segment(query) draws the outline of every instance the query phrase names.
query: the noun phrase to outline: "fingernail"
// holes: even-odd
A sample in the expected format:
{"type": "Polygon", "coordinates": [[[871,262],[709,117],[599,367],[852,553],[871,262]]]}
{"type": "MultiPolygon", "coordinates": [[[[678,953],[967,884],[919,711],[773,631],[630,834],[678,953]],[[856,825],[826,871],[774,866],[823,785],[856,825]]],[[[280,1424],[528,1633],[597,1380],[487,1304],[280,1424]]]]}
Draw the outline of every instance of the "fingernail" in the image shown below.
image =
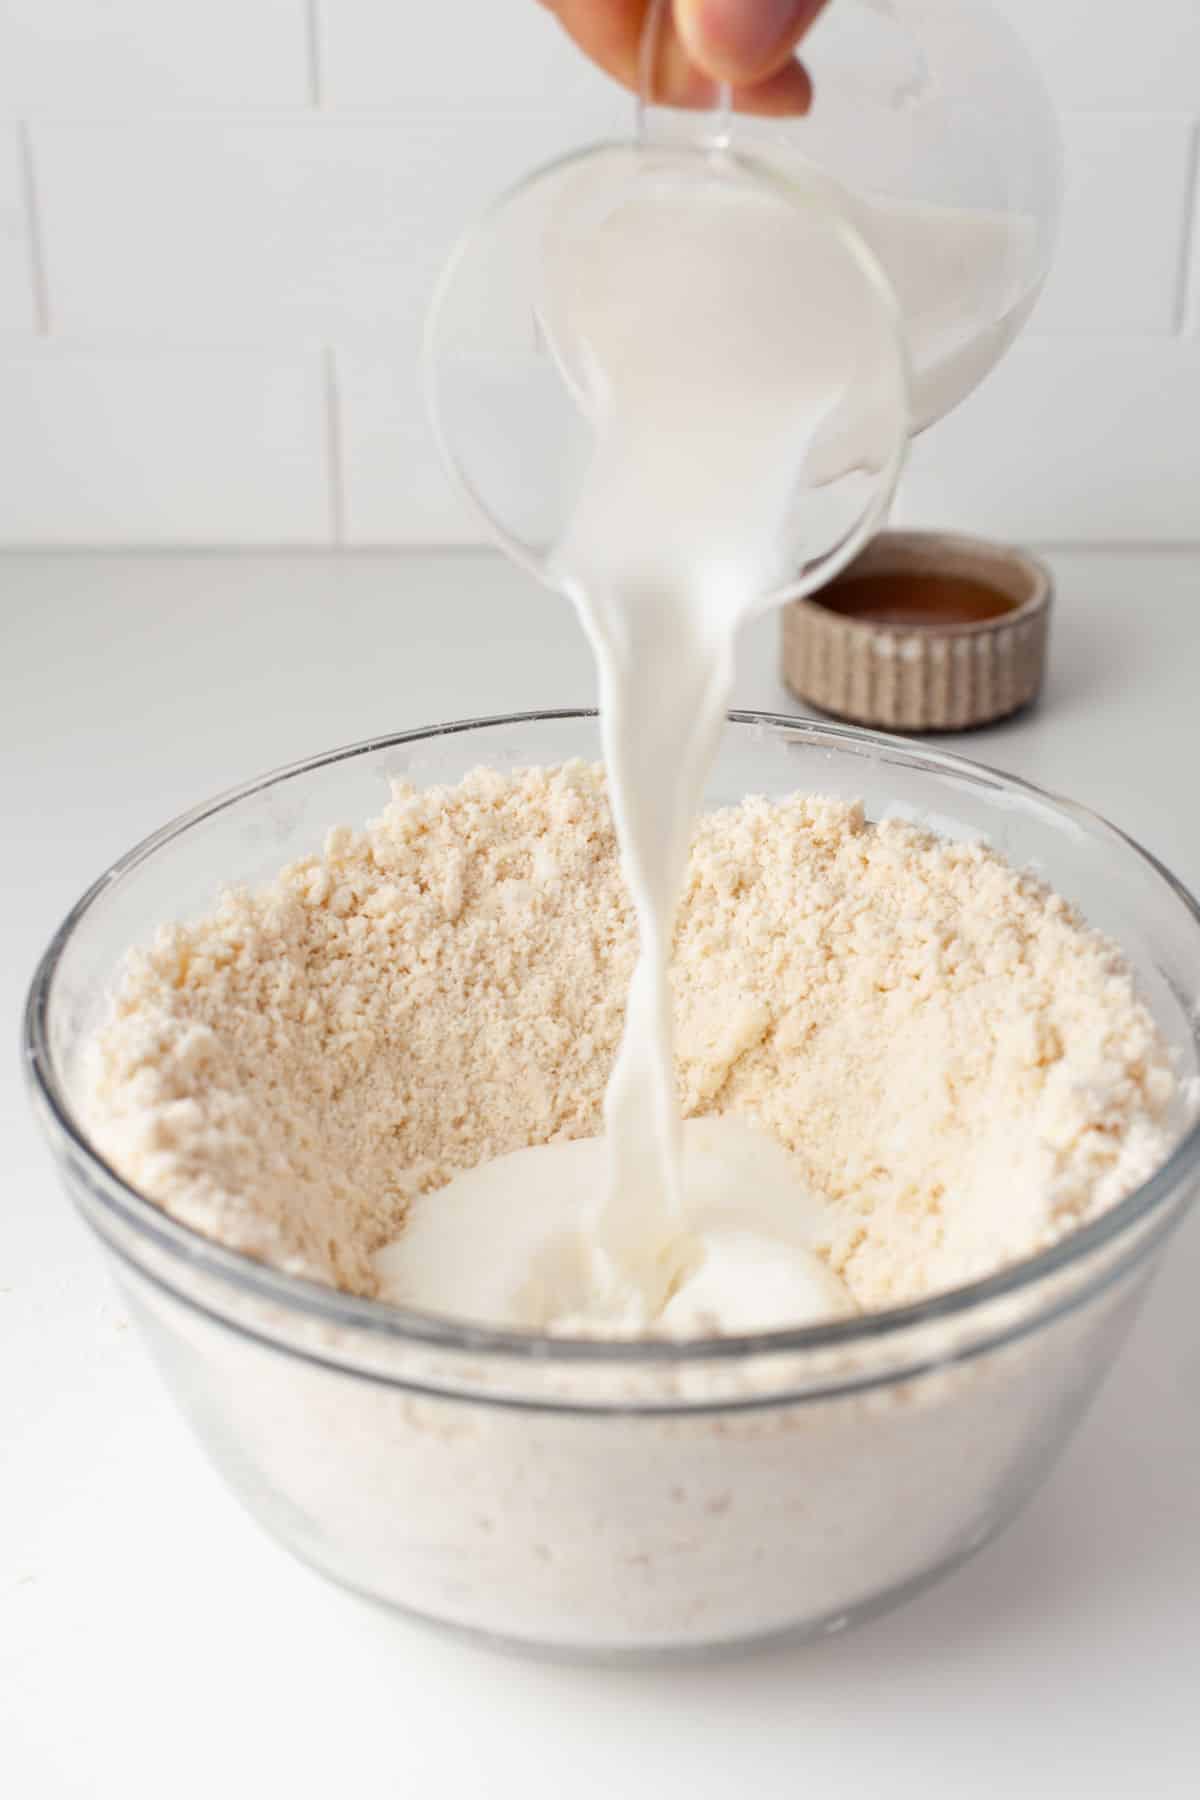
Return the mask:
{"type": "Polygon", "coordinates": [[[661,43],[652,85],[653,96],[659,103],[683,109],[694,108],[704,109],[712,106],[715,89],[715,80],[699,69],[676,34],[668,32],[661,43]]]}
{"type": "Polygon", "coordinates": [[[815,11],[811,0],[677,0],[676,9],[678,32],[693,59],[714,76],[734,81],[751,79],[763,73],[790,44],[801,24],[815,11]]]}

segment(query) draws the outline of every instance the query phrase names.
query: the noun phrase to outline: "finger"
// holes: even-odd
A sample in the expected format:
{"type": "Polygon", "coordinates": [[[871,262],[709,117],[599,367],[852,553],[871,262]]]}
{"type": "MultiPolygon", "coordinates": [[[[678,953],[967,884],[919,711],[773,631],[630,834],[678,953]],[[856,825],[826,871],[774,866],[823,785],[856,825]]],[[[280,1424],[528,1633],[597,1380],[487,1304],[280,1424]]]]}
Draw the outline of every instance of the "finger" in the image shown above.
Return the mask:
{"type": "Polygon", "coordinates": [[[680,39],[691,61],[713,78],[752,88],[787,65],[795,48],[822,9],[826,0],[676,0],[675,12],[680,39]]]}
{"type": "MultiPolygon", "coordinates": [[[[639,86],[641,46],[649,0],[545,0],[563,28],[591,60],[625,86],[636,92],[639,86]]],[[[672,21],[665,25],[656,58],[656,82],[662,102],[683,106],[704,104],[712,82],[697,71],[684,50],[672,21]]]]}
{"type": "Polygon", "coordinates": [[[813,96],[812,83],[804,67],[797,60],[789,59],[782,67],[764,80],[748,87],[734,86],[733,95],[734,110],[742,113],[778,117],[805,114],[811,107],[813,96]]]}
{"type": "MultiPolygon", "coordinates": [[[[543,0],[565,30],[590,59],[634,93],[639,91],[641,45],[648,0],[543,0]]],[[[685,50],[674,23],[666,25],[656,60],[655,97],[660,103],[687,108],[702,108],[712,104],[711,78],[700,73],[685,50]]],[[[738,110],[775,116],[806,112],[811,102],[811,87],[803,69],[792,60],[761,82],[742,83],[734,97],[738,110]]]]}

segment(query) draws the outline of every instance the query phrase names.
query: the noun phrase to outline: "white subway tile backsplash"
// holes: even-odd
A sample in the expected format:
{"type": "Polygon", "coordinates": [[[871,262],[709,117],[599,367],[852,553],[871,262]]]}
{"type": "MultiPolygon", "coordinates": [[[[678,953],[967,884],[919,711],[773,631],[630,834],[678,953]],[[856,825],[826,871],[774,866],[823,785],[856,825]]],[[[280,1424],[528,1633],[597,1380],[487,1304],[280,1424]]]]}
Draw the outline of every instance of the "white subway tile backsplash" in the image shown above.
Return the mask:
{"type": "Polygon", "coordinates": [[[375,347],[339,351],[336,360],[345,538],[350,545],[388,545],[398,543],[471,543],[480,540],[481,528],[442,470],[420,383],[415,344],[402,353],[375,347]]]}
{"type": "Polygon", "coordinates": [[[19,127],[0,121],[0,332],[30,332],[34,325],[34,292],[19,127]]]}
{"type": "Polygon", "coordinates": [[[1066,177],[1063,219],[1055,266],[1032,325],[1035,331],[1170,332],[1176,328],[1193,144],[1193,122],[1185,116],[1073,115],[1063,119],[1066,177]]]}
{"type": "Polygon", "coordinates": [[[549,11],[529,0],[488,0],[473,6],[425,5],[418,25],[410,4],[380,4],[378,0],[318,0],[322,99],[330,106],[482,110],[541,110],[610,130],[629,129],[632,101],[581,57],[549,11]]]}
{"type": "Polygon", "coordinates": [[[0,425],[4,446],[4,479],[0,483],[0,545],[322,544],[330,541],[325,396],[319,357],[283,359],[235,353],[106,353],[39,346],[0,356],[0,425]]]}
{"type": "Polygon", "coordinates": [[[303,105],[309,96],[309,74],[306,0],[4,0],[0,10],[0,106],[10,110],[93,116],[119,115],[126,110],[164,112],[174,108],[303,105]]]}
{"type": "MultiPolygon", "coordinates": [[[[631,98],[590,67],[536,0],[103,0],[0,0],[0,177],[0,543],[378,543],[473,540],[478,529],[440,470],[418,385],[417,356],[426,299],[449,245],[492,194],[562,149],[630,130],[631,98]]],[[[1195,183],[1200,107],[1200,0],[993,0],[1025,35],[1064,114],[1069,186],[1059,256],[1032,329],[978,396],[916,447],[902,515],[1034,538],[1200,539],[1200,218],[1195,183]],[[1178,335],[1190,244],[1189,335],[1178,335]]]]}
{"type": "Polygon", "coordinates": [[[573,126],[567,119],[448,117],[376,121],[220,122],[37,126],[33,138],[51,310],[59,330],[74,335],[110,334],[174,341],[247,342],[391,330],[423,308],[431,280],[454,239],[489,196],[573,140],[573,126]]]}
{"type": "Polygon", "coordinates": [[[984,531],[1019,539],[1188,542],[1200,539],[1200,344],[1163,340],[1095,337],[1072,339],[1031,338],[1019,343],[977,394],[915,446],[897,512],[897,522],[984,531]]]}
{"type": "Polygon", "coordinates": [[[1133,6],[1118,0],[994,0],[1024,38],[1060,107],[1081,109],[1194,110],[1200,97],[1200,7],[1195,0],[1140,0],[1133,6]]]}

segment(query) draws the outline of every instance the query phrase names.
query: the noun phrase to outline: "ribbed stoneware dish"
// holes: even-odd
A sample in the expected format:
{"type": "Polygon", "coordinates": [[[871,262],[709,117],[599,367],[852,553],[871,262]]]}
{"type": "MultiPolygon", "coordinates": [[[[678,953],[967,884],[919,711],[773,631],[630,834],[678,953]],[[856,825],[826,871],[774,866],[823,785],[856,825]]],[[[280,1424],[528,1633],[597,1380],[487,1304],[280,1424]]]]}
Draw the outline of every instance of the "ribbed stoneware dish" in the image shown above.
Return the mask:
{"type": "Polygon", "coordinates": [[[785,683],[800,700],[838,718],[906,733],[961,730],[993,723],[1034,701],[1043,682],[1054,581],[1046,566],[1024,551],[968,537],[922,532],[885,532],[820,595],[793,602],[784,609],[781,664],[785,683]],[[890,573],[968,580],[994,590],[1013,609],[981,622],[915,626],[882,624],[836,611],[822,601],[864,577],[890,573]]]}
{"type": "MultiPolygon", "coordinates": [[[[227,1483],[271,1535],[328,1576],[396,1607],[491,1638],[592,1657],[679,1656],[755,1639],[821,1637],[898,1602],[963,1561],[1008,1522],[1045,1477],[1111,1364],[1175,1227],[1200,1185],[1200,1132],[1181,1105],[1174,1151],[1153,1178],[1097,1220],[1029,1260],[927,1301],[824,1325],[744,1337],[610,1342],[478,1328],[344,1293],[246,1259],[166,1214],[108,1163],[88,1131],[86,1051],[126,949],[149,941],[163,919],[203,916],[223,881],[255,885],[321,844],[330,827],[376,817],[397,779],[423,787],[457,782],[480,765],[502,771],[600,757],[596,717],[563,713],[445,725],[360,744],[250,782],[166,826],[103,874],[56,932],[30,989],[24,1050],[36,1108],[66,1188],[96,1236],[177,1404],[227,1483]]],[[[986,836],[1018,866],[1033,868],[1123,947],[1186,1082],[1200,1074],[1200,917],[1192,900],[1154,860],[1098,818],[1019,782],[927,748],[842,727],[738,713],[728,720],[703,802],[708,808],[805,792],[861,802],[869,819],[906,818],[968,843],[986,836]]]]}

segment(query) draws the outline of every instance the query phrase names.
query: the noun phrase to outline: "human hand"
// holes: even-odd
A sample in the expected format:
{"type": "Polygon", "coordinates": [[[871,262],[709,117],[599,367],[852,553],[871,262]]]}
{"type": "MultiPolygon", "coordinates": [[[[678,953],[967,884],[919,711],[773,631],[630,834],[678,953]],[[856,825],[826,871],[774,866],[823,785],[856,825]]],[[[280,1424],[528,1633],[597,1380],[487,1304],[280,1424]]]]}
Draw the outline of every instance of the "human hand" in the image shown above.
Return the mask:
{"type": "MultiPolygon", "coordinates": [[[[677,106],[706,105],[712,80],[730,82],[738,110],[766,114],[797,114],[807,110],[812,98],[810,81],[792,53],[823,7],[827,0],[673,0],[672,17],[658,61],[658,99],[677,106]]],[[[650,0],[542,0],[577,44],[598,65],[635,92],[639,84],[639,50],[650,0]]]]}

